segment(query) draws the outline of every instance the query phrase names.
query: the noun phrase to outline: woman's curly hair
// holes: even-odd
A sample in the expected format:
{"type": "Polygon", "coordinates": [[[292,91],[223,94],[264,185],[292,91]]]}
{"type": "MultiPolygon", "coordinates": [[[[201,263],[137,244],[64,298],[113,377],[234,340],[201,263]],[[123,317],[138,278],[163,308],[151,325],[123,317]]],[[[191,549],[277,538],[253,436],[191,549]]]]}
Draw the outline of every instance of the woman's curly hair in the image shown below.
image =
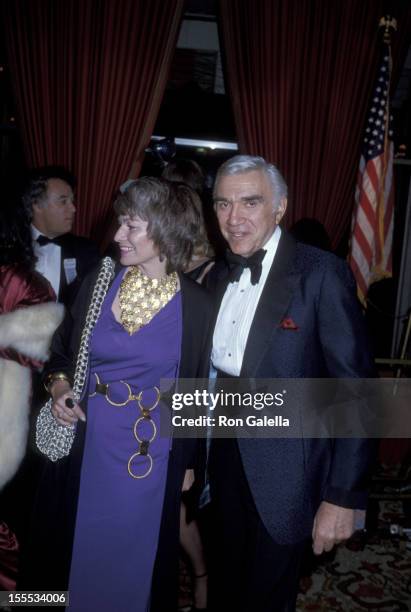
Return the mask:
{"type": "Polygon", "coordinates": [[[7,207],[0,217],[0,265],[7,265],[20,264],[29,269],[33,269],[35,262],[30,225],[30,221],[21,205],[7,207]]]}

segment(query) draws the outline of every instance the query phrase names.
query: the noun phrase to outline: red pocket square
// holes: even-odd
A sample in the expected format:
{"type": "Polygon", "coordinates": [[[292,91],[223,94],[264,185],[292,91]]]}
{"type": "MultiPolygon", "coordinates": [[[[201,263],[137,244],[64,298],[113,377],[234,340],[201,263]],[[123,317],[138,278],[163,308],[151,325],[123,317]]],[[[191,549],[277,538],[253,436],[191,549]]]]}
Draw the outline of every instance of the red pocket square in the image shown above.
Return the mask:
{"type": "Polygon", "coordinates": [[[299,328],[295,323],[292,318],[284,318],[281,322],[279,326],[280,327],[283,329],[288,330],[292,330],[297,331],[299,328]]]}

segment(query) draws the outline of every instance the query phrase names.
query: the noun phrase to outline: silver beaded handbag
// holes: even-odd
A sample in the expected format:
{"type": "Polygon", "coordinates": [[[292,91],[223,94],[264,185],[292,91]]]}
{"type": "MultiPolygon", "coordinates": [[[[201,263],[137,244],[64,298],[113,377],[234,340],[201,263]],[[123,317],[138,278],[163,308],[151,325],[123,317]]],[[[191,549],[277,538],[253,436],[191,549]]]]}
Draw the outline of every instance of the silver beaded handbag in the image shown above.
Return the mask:
{"type": "MultiPolygon", "coordinates": [[[[84,326],[82,332],[76,364],[73,385],[73,392],[74,398],[77,402],[81,397],[87,373],[89,356],[89,344],[92,331],[100,315],[103,303],[111,281],[114,275],[114,262],[109,256],[103,260],[93,291],[84,326]]],[[[76,429],[75,425],[69,426],[60,425],[51,413],[52,398],[41,408],[36,425],[36,444],[39,450],[51,460],[55,462],[69,454],[74,440],[76,429]]]]}

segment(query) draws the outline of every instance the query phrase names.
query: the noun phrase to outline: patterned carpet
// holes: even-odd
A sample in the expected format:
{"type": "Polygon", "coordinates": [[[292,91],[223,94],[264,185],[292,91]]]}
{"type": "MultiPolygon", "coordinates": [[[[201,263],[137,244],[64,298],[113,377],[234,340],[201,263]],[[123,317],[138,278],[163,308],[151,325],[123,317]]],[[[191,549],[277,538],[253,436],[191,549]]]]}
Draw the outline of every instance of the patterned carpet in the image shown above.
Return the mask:
{"type": "Polygon", "coordinates": [[[363,611],[367,610],[396,612],[411,610],[411,552],[406,547],[407,543],[405,539],[395,538],[380,530],[365,542],[363,538],[356,537],[345,545],[340,546],[332,559],[322,561],[309,576],[303,577],[300,582],[300,593],[298,599],[297,610],[307,612],[330,612],[363,611]]]}
{"type": "MultiPolygon", "coordinates": [[[[378,528],[367,538],[361,532],[344,545],[340,545],[335,552],[317,559],[310,556],[307,560],[300,584],[300,593],[298,597],[297,608],[298,612],[358,612],[362,611],[389,612],[411,611],[411,542],[404,536],[391,536],[388,529],[391,523],[404,524],[401,502],[383,502],[380,507],[378,528]]],[[[180,596],[180,609],[185,611],[192,602],[190,580],[186,565],[181,561],[180,596]]]]}

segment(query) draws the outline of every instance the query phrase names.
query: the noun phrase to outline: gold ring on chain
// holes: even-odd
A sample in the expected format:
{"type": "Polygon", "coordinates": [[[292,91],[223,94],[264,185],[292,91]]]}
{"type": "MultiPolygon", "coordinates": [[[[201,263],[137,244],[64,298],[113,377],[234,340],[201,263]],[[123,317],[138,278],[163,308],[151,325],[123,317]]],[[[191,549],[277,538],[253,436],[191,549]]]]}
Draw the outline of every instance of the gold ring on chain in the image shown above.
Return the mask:
{"type": "Polygon", "coordinates": [[[144,478],[148,476],[152,470],[153,464],[153,460],[150,454],[143,455],[140,451],[138,451],[131,456],[128,462],[128,472],[132,478],[136,479],[140,479],[144,478]],[[138,475],[134,474],[131,468],[131,465],[132,461],[138,456],[146,456],[149,460],[149,466],[147,470],[144,474],[140,475],[138,475]]]}
{"type": "Polygon", "coordinates": [[[119,382],[125,385],[129,391],[129,395],[124,402],[115,402],[109,398],[109,384],[105,383],[101,383],[98,374],[94,371],[94,375],[96,379],[96,384],[95,391],[89,395],[89,399],[93,397],[98,393],[102,394],[106,399],[108,403],[114,406],[118,407],[122,407],[126,405],[129,401],[133,399],[137,399],[137,397],[130,397],[131,393],[131,390],[128,384],[124,381],[120,380],[119,382]]]}
{"type": "Polygon", "coordinates": [[[150,418],[147,418],[142,416],[137,419],[137,420],[134,425],[134,435],[137,441],[141,443],[144,440],[139,437],[137,430],[138,425],[141,421],[145,421],[150,422],[153,428],[153,433],[150,439],[146,440],[150,443],[155,439],[157,432],[157,430],[155,422],[150,418]]]}
{"type": "Polygon", "coordinates": [[[161,398],[161,394],[159,388],[156,386],[154,386],[154,390],[156,391],[157,396],[153,404],[149,407],[143,406],[141,402],[142,402],[143,396],[143,390],[140,391],[139,396],[137,399],[139,408],[140,408],[143,413],[146,411],[151,411],[157,407],[161,398]]]}

